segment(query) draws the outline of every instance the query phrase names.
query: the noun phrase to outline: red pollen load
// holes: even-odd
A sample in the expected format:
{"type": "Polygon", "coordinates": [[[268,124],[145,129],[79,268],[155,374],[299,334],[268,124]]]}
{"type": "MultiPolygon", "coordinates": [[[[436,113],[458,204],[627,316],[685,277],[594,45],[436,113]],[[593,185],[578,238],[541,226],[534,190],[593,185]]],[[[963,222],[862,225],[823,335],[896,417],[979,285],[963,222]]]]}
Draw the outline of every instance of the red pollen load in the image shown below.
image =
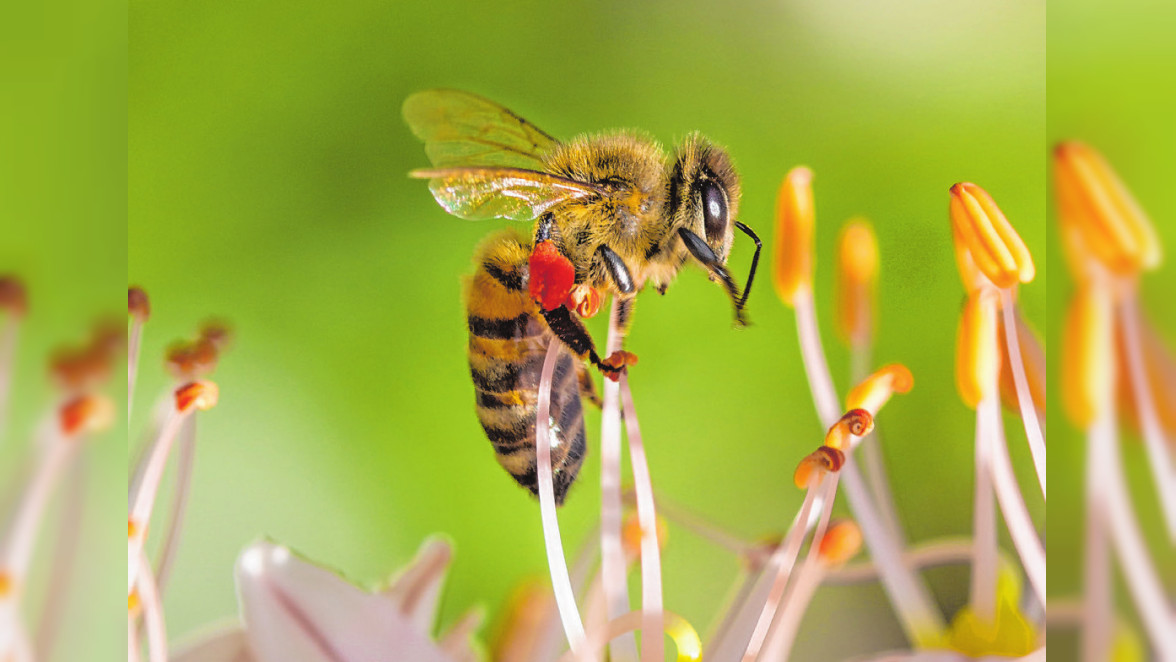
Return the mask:
{"type": "Polygon", "coordinates": [[[575,271],[571,262],[561,254],[551,241],[540,241],[534,248],[529,259],[529,294],[546,310],[552,310],[564,304],[574,285],[575,271]]]}

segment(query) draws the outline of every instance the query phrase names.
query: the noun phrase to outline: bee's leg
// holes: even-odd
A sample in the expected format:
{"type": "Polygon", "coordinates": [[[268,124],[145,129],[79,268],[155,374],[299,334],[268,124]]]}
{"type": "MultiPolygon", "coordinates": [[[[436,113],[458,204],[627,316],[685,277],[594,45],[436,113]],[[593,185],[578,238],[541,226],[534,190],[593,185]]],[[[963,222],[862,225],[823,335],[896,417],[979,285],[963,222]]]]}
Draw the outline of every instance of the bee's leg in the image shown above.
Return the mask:
{"type": "Polygon", "coordinates": [[[576,369],[579,386],[579,391],[582,398],[590,402],[598,408],[602,408],[602,400],[596,388],[594,381],[586,363],[582,361],[577,361],[575,365],[576,369]]]}
{"type": "Polygon", "coordinates": [[[603,360],[597,354],[593,341],[582,323],[563,305],[551,310],[539,309],[552,332],[578,357],[588,361],[610,379],[617,381],[628,366],[636,363],[636,355],[619,350],[603,360]]]}
{"type": "Polygon", "coordinates": [[[618,291],[624,295],[631,295],[636,289],[630,272],[621,257],[606,245],[602,244],[597,249],[596,253],[605,267],[607,272],[614,283],[618,291]]]}

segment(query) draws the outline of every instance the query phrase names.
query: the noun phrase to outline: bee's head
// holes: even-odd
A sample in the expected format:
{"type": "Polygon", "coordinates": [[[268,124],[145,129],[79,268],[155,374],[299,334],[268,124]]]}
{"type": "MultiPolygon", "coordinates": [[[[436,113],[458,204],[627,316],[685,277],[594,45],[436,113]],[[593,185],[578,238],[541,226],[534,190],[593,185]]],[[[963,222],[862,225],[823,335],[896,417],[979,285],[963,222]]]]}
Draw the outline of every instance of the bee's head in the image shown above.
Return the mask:
{"type": "Polygon", "coordinates": [[[675,229],[685,228],[704,240],[721,262],[725,265],[733,240],[733,225],[737,217],[740,194],[740,186],[738,177],[725,150],[715,146],[699,134],[695,133],[687,137],[678,148],[671,163],[669,200],[675,229]]]}
{"type": "Polygon", "coordinates": [[[740,192],[738,177],[726,152],[696,133],[688,136],[678,148],[670,164],[669,183],[669,202],[673,229],[680,237],[686,248],[711,274],[711,278],[723,284],[736,308],[736,324],[746,325],[743,309],[758,260],[760,242],[748,228],[737,220],[740,192]],[[749,234],[756,241],[757,249],[747,287],[741,294],[725,268],[736,228],[749,234]]]}

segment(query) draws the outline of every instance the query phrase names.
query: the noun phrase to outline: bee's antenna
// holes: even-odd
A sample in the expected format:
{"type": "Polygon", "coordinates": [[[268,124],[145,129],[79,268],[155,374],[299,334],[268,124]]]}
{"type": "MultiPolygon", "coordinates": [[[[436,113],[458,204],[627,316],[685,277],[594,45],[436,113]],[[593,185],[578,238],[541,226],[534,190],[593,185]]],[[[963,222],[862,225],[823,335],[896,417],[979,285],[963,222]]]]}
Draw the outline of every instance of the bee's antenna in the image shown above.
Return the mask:
{"type": "Polygon", "coordinates": [[[748,235],[754,242],[756,246],[749,272],[749,275],[743,293],[737,304],[737,308],[741,309],[745,306],[754,280],[762,247],[762,243],[760,239],[750,227],[740,222],[736,221],[734,225],[738,229],[748,235]]]}

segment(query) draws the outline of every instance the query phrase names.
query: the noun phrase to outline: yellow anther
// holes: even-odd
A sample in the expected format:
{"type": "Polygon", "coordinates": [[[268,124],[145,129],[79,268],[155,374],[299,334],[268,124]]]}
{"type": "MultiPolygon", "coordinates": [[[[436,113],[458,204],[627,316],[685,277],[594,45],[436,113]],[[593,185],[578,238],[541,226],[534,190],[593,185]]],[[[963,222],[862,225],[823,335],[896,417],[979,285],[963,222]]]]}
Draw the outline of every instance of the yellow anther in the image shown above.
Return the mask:
{"type": "Polygon", "coordinates": [[[999,388],[1000,358],[999,339],[997,333],[998,295],[990,289],[983,289],[972,292],[968,297],[962,311],[957,340],[956,369],[957,387],[965,404],[974,409],[983,400],[997,393],[999,388]]]}
{"type": "Polygon", "coordinates": [[[859,218],[852,220],[845,225],[838,238],[838,260],[836,288],[836,327],[845,341],[855,345],[867,342],[874,331],[874,303],[879,261],[877,242],[873,229],[867,220],[859,218]]]}
{"type": "Polygon", "coordinates": [[[1077,142],[1064,142],[1055,149],[1055,183],[1060,217],[1064,225],[1076,227],[1080,246],[1096,256],[1104,266],[1118,273],[1132,273],[1156,268],[1162,260],[1161,246],[1153,226],[1130,192],[1099,153],[1085,144],[1077,142]]]}
{"type": "MultiPolygon", "coordinates": [[[[979,271],[998,287],[1006,289],[1017,284],[1030,282],[1035,277],[1035,266],[1026,246],[992,198],[983,188],[971,183],[958,183],[951,188],[950,212],[953,228],[953,236],[957,244],[957,261],[960,261],[958,250],[960,245],[967,250],[979,271]]],[[[961,274],[966,286],[975,279],[973,274],[967,273],[967,268],[961,265],[961,274]]]]}
{"type": "Polygon", "coordinates": [[[128,538],[133,539],[139,535],[143,532],[143,528],[136,524],[134,520],[128,519],[128,538]]]}
{"type": "Polygon", "coordinates": [[[61,431],[67,437],[73,437],[85,433],[93,433],[109,428],[114,420],[114,406],[110,399],[103,396],[93,395],[83,395],[72,399],[62,406],[59,412],[61,431]]]}
{"type": "Polygon", "coordinates": [[[1092,281],[1075,293],[1068,311],[1063,332],[1062,389],[1066,410],[1076,425],[1083,428],[1087,427],[1101,416],[1113,402],[1115,380],[1113,299],[1108,287],[1092,281]]]}
{"type": "Polygon", "coordinates": [[[803,489],[809,487],[811,481],[819,481],[821,476],[830,471],[837,472],[843,466],[845,459],[844,453],[838,449],[826,446],[822,446],[802,460],[794,473],[794,481],[797,487],[803,489]]]}
{"type": "Polygon", "coordinates": [[[820,559],[829,566],[837,566],[846,562],[859,552],[863,543],[862,531],[853,520],[836,520],[830,524],[819,544],[818,551],[820,559]]]}
{"type": "MultiPolygon", "coordinates": [[[[1022,363],[1024,367],[1032,401],[1037,408],[1044,408],[1046,400],[1046,358],[1045,351],[1037,334],[1028,326],[1019,313],[1015,315],[1022,363]]],[[[1019,412],[1019,402],[1006,343],[1002,341],[998,343],[1001,351],[1000,389],[1003,404],[1013,412],[1019,412]]],[[[998,338],[1005,338],[1003,316],[998,316],[998,338]]]]}
{"type": "Polygon", "coordinates": [[[786,305],[794,306],[798,295],[811,291],[813,267],[814,218],[815,214],[811,184],[813,174],[807,167],[798,167],[791,170],[785,177],[779,191],[777,201],[775,242],[773,256],[773,280],[778,295],[786,305]]]}
{"type": "MultiPolygon", "coordinates": [[[[636,513],[634,511],[626,520],[622,528],[622,545],[627,555],[636,557],[640,555],[643,531],[636,513]]],[[[656,522],[658,547],[664,550],[668,537],[668,528],[663,518],[659,516],[656,522]]]]}
{"type": "Polygon", "coordinates": [[[860,408],[876,414],[894,394],[907,393],[913,386],[913,376],[907,367],[901,364],[896,363],[884,366],[876,371],[851,390],[848,395],[846,404],[847,408],[853,409],[860,408]]]}
{"type": "Polygon", "coordinates": [[[128,596],[128,614],[133,617],[138,615],[138,614],[141,609],[141,603],[138,591],[134,589],[128,596]]]}
{"type": "Polygon", "coordinates": [[[868,434],[873,430],[874,424],[873,416],[864,409],[859,408],[851,410],[845,414],[828,430],[825,440],[825,446],[842,451],[848,450],[850,446],[850,440],[852,436],[862,437],[868,434]]]}
{"type": "Polygon", "coordinates": [[[186,384],[176,389],[174,394],[176,410],[182,413],[188,412],[193,408],[201,410],[207,410],[215,406],[219,396],[218,386],[212,381],[202,380],[186,384]]]}

